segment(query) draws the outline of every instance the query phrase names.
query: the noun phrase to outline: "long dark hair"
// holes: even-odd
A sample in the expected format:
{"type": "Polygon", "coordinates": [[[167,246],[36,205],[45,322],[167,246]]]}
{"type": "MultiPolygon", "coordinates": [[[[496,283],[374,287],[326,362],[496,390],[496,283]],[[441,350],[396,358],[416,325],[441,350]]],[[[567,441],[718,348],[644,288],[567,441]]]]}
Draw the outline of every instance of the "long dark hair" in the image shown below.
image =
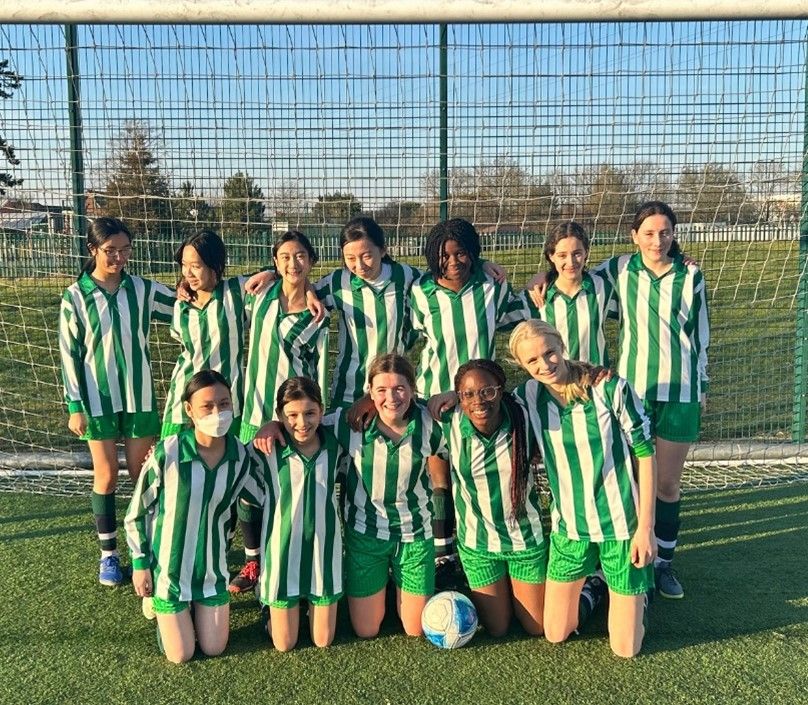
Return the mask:
{"type": "Polygon", "coordinates": [[[443,264],[442,260],[445,243],[451,240],[458,242],[469,255],[472,261],[472,266],[476,267],[480,261],[481,247],[479,235],[471,223],[461,218],[455,218],[437,224],[431,229],[424,246],[424,255],[430,271],[436,279],[443,276],[443,264]]]}
{"type": "Polygon", "coordinates": [[[529,460],[527,450],[527,434],[524,417],[521,408],[511,393],[504,390],[507,379],[504,371],[501,366],[492,360],[484,359],[475,359],[461,365],[454,377],[454,388],[458,391],[465,375],[474,370],[484,371],[493,377],[502,388],[502,401],[510,417],[512,429],[511,442],[511,464],[510,495],[512,507],[511,521],[515,522],[525,514],[525,507],[528,477],[530,472],[529,460]]]}
{"type": "Polygon", "coordinates": [[[655,215],[663,215],[669,220],[674,231],[674,238],[668,252],[668,256],[673,258],[680,254],[681,250],[678,241],[675,237],[675,230],[677,223],[677,218],[674,211],[667,203],[660,201],[649,201],[642,204],[637,211],[632,222],[631,229],[634,232],[638,231],[646,218],[655,215]]]}
{"type": "Polygon", "coordinates": [[[562,240],[571,237],[577,238],[583,245],[588,255],[590,248],[590,240],[584,228],[578,223],[574,221],[567,221],[556,225],[554,229],[549,233],[545,240],[543,248],[543,254],[549,266],[547,280],[547,286],[551,285],[558,277],[558,271],[551,259],[555,252],[557,245],[562,240]]]}
{"type": "Polygon", "coordinates": [[[86,273],[91,273],[94,269],[96,264],[95,257],[93,250],[97,252],[108,239],[118,234],[125,234],[131,243],[133,238],[131,232],[121,220],[113,217],[104,216],[92,220],[89,225],[87,231],[86,246],[90,255],[82,267],[81,274],[86,273]]]}
{"type": "Polygon", "coordinates": [[[174,259],[177,264],[182,265],[182,257],[184,248],[189,246],[194,248],[205,265],[214,271],[217,281],[222,280],[226,265],[226,251],[224,243],[219,235],[209,230],[204,230],[186,237],[175,253],[174,259]]]}
{"type": "MultiPolygon", "coordinates": [[[[364,216],[360,216],[349,221],[342,229],[340,235],[340,249],[343,250],[346,244],[364,239],[368,240],[380,249],[386,250],[386,240],[384,232],[380,225],[372,218],[364,216]]],[[[381,261],[392,263],[393,259],[386,252],[381,261]]]]}

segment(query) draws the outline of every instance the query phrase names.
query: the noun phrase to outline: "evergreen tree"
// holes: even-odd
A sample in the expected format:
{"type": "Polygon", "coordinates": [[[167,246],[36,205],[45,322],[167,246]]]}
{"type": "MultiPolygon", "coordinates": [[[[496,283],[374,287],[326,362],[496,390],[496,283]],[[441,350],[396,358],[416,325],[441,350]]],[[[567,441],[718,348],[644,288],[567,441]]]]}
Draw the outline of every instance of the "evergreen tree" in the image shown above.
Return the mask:
{"type": "MultiPolygon", "coordinates": [[[[23,78],[13,70],[8,67],[8,60],[2,60],[0,63],[0,99],[10,99],[13,95],[13,91],[20,87],[23,78]]],[[[0,153],[8,163],[15,166],[19,164],[20,160],[16,157],[13,146],[0,134],[0,153]]],[[[6,193],[6,189],[20,185],[23,181],[22,179],[13,177],[11,173],[5,172],[0,172],[0,197],[6,193]]]]}
{"type": "Polygon", "coordinates": [[[238,171],[226,180],[223,186],[223,197],[219,213],[223,238],[231,234],[248,235],[266,231],[264,196],[262,189],[254,182],[253,178],[244,172],[238,171]]]}

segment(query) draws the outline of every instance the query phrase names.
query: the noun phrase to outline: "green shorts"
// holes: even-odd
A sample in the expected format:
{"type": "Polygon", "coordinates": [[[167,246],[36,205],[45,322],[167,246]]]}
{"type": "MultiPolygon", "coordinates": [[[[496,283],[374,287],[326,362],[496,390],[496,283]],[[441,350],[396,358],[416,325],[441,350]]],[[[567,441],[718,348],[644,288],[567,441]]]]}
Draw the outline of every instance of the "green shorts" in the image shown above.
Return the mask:
{"type": "Polygon", "coordinates": [[[493,584],[507,575],[514,580],[530,584],[542,584],[546,581],[547,561],[547,546],[545,541],[535,547],[516,551],[499,552],[497,553],[472,549],[458,542],[458,554],[469,584],[472,589],[480,588],[493,584]]]}
{"type": "Polygon", "coordinates": [[[651,421],[651,427],[652,435],[672,442],[689,443],[695,442],[699,439],[701,420],[701,404],[697,402],[685,403],[671,401],[667,402],[644,400],[643,405],[651,421]]]}
{"type": "MultiPolygon", "coordinates": [[[[156,614],[177,614],[189,608],[191,601],[183,601],[171,599],[167,600],[155,597],[152,600],[153,609],[156,614]]],[[[209,597],[193,600],[193,604],[209,607],[217,607],[229,604],[230,600],[230,593],[226,590],[219,594],[209,597]]]]}
{"type": "Polygon", "coordinates": [[[433,595],[435,586],[435,551],[433,539],[417,539],[411,542],[378,539],[364,535],[349,527],[345,527],[345,564],[346,594],[350,597],[365,597],[376,594],[385,587],[390,573],[394,582],[402,591],[416,595],[433,595]]]}
{"type": "MultiPolygon", "coordinates": [[[[177,434],[186,429],[190,426],[190,422],[181,424],[169,422],[163,422],[160,433],[160,438],[161,440],[169,436],[177,434]]],[[[239,417],[234,418],[230,430],[227,432],[239,438],[240,433],[241,419],[239,417]]]]}
{"type": "Polygon", "coordinates": [[[281,609],[291,609],[298,606],[301,600],[306,600],[310,605],[318,607],[329,606],[337,603],[342,598],[342,592],[336,595],[315,597],[317,596],[300,596],[280,599],[266,603],[270,608],[281,609]]]}
{"type": "Polygon", "coordinates": [[[647,592],[654,587],[653,564],[638,569],[630,561],[630,540],[608,540],[598,543],[582,540],[574,540],[553,532],[550,537],[550,554],[547,575],[548,579],[557,582],[573,582],[594,573],[599,561],[609,589],[620,595],[639,595],[647,592]]]}
{"type": "Polygon", "coordinates": [[[142,438],[157,435],[160,430],[160,419],[156,411],[130,413],[126,412],[120,412],[104,416],[95,417],[87,415],[87,429],[81,440],[117,440],[121,438],[142,438]]]}

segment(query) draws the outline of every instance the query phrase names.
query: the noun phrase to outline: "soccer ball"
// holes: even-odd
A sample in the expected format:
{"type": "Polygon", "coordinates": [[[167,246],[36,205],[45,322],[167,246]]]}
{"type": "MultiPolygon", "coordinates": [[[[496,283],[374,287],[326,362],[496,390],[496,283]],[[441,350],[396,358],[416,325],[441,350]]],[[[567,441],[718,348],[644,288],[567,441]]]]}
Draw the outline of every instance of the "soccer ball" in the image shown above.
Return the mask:
{"type": "Polygon", "coordinates": [[[465,595],[455,591],[444,591],[433,596],[427,603],[422,613],[422,626],[424,634],[429,641],[440,648],[449,649],[459,648],[469,642],[474,635],[478,624],[477,614],[473,604],[465,595]]]}

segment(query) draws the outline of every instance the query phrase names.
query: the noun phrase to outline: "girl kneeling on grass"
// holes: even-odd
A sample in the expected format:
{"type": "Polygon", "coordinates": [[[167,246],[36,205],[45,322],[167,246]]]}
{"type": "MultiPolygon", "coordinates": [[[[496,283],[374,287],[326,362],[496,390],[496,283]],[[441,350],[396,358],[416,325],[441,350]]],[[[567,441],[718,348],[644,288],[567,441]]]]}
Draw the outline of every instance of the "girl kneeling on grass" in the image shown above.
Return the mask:
{"type": "Polygon", "coordinates": [[[337,410],[333,417],[335,434],[352,459],[347,476],[345,493],[346,589],[352,626],[359,637],[369,638],[377,635],[385,613],[386,589],[389,573],[396,585],[398,613],[406,633],[411,636],[422,635],[421,613],[435,586],[435,550],[431,525],[432,491],[427,470],[427,457],[446,453],[441,430],[425,408],[414,400],[415,372],[408,359],[396,354],[387,354],[376,358],[368,369],[368,389],[377,413],[366,430],[352,431],[342,410],[337,410]]]}
{"type": "Polygon", "coordinates": [[[471,596],[483,625],[492,636],[503,636],[508,630],[513,612],[528,633],[537,636],[542,634],[547,551],[543,536],[538,491],[528,466],[533,444],[527,430],[524,410],[505,389],[506,375],[498,363],[488,360],[472,360],[460,366],[453,380],[460,407],[444,417],[443,430],[448,445],[458,534],[458,553],[472,591],[471,596]]]}
{"type": "Polygon", "coordinates": [[[277,445],[271,455],[260,455],[258,471],[265,495],[263,503],[262,562],[258,588],[260,601],[269,607],[269,632],[276,649],[287,652],[295,647],[299,636],[300,600],[307,600],[310,606],[309,618],[312,640],[317,647],[329,646],[334,637],[338,602],[342,594],[342,542],[336,493],[336,478],[348,458],[333,434],[320,426],[323,414],[322,395],[316,383],[305,377],[294,377],[283,382],[278,390],[276,410],[282,426],[283,446],[277,445]]]}
{"type": "Polygon", "coordinates": [[[228,571],[226,558],[227,532],[233,506],[241,492],[252,502],[260,503],[255,477],[252,473],[252,456],[236,437],[228,433],[233,418],[231,393],[226,379],[218,371],[202,370],[194,375],[187,385],[183,396],[185,411],[192,424],[191,428],[161,440],[146,463],[136,486],[125,520],[125,525],[134,568],[133,583],[136,594],[142,597],[152,596],[162,646],[169,661],[177,663],[188,661],[194,654],[196,639],[204,654],[219,655],[227,644],[229,632],[229,612],[228,571]]]}
{"type": "Polygon", "coordinates": [[[586,576],[591,574],[599,560],[609,589],[609,634],[612,651],[619,656],[631,657],[639,653],[645,632],[644,619],[646,593],[655,585],[652,564],[657,551],[654,533],[655,473],[654,450],[649,421],[642,404],[628,382],[616,376],[600,385],[592,386],[592,367],[582,362],[565,360],[561,335],[549,324],[535,319],[521,323],[510,337],[510,354],[533,378],[514,391],[527,408],[533,434],[539,440],[552,494],[552,529],[544,612],[545,636],[552,642],[562,642],[577,628],[579,597],[586,576]],[[635,481],[631,454],[637,459],[639,482],[635,481]]]}

